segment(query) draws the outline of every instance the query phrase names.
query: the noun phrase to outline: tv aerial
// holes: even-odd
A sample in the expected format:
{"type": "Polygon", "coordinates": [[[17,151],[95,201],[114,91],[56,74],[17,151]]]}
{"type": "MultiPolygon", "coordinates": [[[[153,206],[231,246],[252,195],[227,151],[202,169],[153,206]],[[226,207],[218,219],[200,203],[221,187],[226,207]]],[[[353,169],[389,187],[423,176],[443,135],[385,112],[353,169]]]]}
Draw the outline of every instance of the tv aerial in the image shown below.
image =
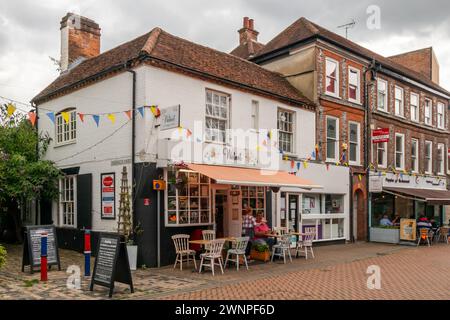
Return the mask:
{"type": "Polygon", "coordinates": [[[349,23],[338,26],[337,28],[345,28],[345,34],[346,34],[345,36],[347,40],[348,38],[348,29],[354,28],[355,24],[356,26],[356,21],[353,19],[352,18],[350,23],[349,23]]]}

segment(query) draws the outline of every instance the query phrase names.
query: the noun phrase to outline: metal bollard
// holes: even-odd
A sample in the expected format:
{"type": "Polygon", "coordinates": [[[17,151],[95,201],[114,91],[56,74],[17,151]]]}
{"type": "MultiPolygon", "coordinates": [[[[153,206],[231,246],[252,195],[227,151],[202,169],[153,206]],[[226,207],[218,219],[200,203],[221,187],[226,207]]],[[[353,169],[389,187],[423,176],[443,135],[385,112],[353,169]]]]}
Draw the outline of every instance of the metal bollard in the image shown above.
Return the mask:
{"type": "Polygon", "coordinates": [[[41,281],[45,282],[48,281],[48,271],[47,250],[47,246],[48,234],[46,233],[41,233],[41,268],[40,266],[41,274],[41,281]]]}
{"type": "Polygon", "coordinates": [[[90,266],[91,260],[90,262],[91,256],[91,235],[90,230],[85,230],[84,242],[84,246],[85,264],[85,276],[90,276],[90,266]]]}

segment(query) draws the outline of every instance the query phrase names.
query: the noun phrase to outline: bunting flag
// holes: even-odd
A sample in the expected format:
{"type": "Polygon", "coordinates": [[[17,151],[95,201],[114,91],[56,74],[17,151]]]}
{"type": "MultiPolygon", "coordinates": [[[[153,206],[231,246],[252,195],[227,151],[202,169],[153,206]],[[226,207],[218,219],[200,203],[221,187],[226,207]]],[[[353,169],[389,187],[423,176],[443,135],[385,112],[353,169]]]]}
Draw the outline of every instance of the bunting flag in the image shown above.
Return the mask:
{"type": "Polygon", "coordinates": [[[308,167],[308,162],[305,160],[303,163],[304,168],[307,169],[308,167]]]}
{"type": "Polygon", "coordinates": [[[16,110],[16,107],[11,103],[10,102],[7,106],[7,116],[8,118],[12,116],[16,110]]]}
{"type": "Polygon", "coordinates": [[[99,115],[92,115],[93,119],[95,122],[97,126],[98,127],[99,127],[100,117],[99,115]]]}
{"type": "Polygon", "coordinates": [[[30,121],[33,127],[35,126],[36,118],[36,113],[34,112],[28,112],[29,121],[30,121]]]}
{"type": "Polygon", "coordinates": [[[293,169],[295,165],[295,164],[294,160],[291,160],[291,168],[293,169]]]}
{"type": "Polygon", "coordinates": [[[299,161],[297,164],[297,170],[300,171],[301,165],[301,164],[299,161]]]}
{"type": "Polygon", "coordinates": [[[341,156],[340,162],[345,162],[346,160],[346,152],[344,151],[341,156]]]}
{"type": "Polygon", "coordinates": [[[151,106],[150,108],[152,113],[156,119],[157,118],[160,117],[161,113],[159,108],[156,106],[151,106]]]}
{"type": "Polygon", "coordinates": [[[314,150],[311,154],[311,158],[315,160],[316,160],[316,153],[314,150]]]}
{"type": "Polygon", "coordinates": [[[129,110],[124,112],[128,119],[131,120],[132,115],[131,112],[133,111],[129,110]]]}
{"type": "Polygon", "coordinates": [[[180,135],[181,136],[183,129],[182,125],[181,127],[180,125],[178,128],[178,131],[180,135]]]}
{"type": "Polygon", "coordinates": [[[286,154],[286,156],[284,156],[284,160],[287,161],[289,160],[289,158],[286,154]]]}
{"type": "Polygon", "coordinates": [[[187,130],[186,135],[188,139],[190,136],[192,136],[192,131],[188,129],[187,130]]]}
{"type": "Polygon", "coordinates": [[[53,123],[55,123],[55,116],[54,112],[50,112],[46,114],[48,117],[52,122],[53,123]]]}
{"type": "Polygon", "coordinates": [[[116,118],[115,114],[108,114],[107,117],[110,121],[114,124],[116,120],[116,118]]]}
{"type": "Polygon", "coordinates": [[[70,114],[67,112],[61,112],[62,118],[63,118],[65,123],[69,123],[70,114]]]}
{"type": "Polygon", "coordinates": [[[140,107],[139,106],[138,111],[141,115],[143,118],[144,116],[144,107],[140,107]]]}
{"type": "Polygon", "coordinates": [[[258,146],[256,146],[256,150],[258,153],[261,149],[261,148],[258,144],[258,146]]]}
{"type": "Polygon", "coordinates": [[[78,115],[82,123],[84,123],[84,114],[82,113],[78,113],[78,115]]]}
{"type": "Polygon", "coordinates": [[[267,146],[267,141],[265,140],[263,140],[263,144],[262,142],[263,146],[267,146]]]}
{"type": "Polygon", "coordinates": [[[270,130],[267,135],[268,139],[271,140],[272,138],[272,134],[270,130]]]}
{"type": "Polygon", "coordinates": [[[361,182],[362,180],[362,176],[360,173],[358,176],[359,181],[361,182]]]}
{"type": "Polygon", "coordinates": [[[348,148],[348,145],[345,143],[342,144],[342,148],[345,152],[348,148]]]}
{"type": "Polygon", "coordinates": [[[387,174],[386,171],[383,171],[382,174],[384,176],[388,175],[387,174]]]}
{"type": "Polygon", "coordinates": [[[319,146],[317,143],[315,146],[315,150],[316,160],[320,160],[319,157],[320,153],[319,150],[319,146]]]}

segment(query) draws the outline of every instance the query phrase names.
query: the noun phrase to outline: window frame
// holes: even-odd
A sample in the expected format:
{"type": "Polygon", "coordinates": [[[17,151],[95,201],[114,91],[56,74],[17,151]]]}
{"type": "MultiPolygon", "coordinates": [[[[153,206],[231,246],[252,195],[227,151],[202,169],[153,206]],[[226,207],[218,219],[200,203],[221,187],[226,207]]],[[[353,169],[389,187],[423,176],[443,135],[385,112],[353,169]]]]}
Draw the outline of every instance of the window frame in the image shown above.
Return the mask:
{"type": "Polygon", "coordinates": [[[404,113],[405,115],[404,108],[404,90],[402,87],[396,86],[394,88],[394,113],[396,116],[404,118],[404,113]],[[399,108],[401,107],[401,113],[398,113],[397,110],[397,101],[401,101],[401,105],[400,104],[399,108]],[[397,99],[397,91],[398,89],[401,93],[401,100],[397,99]]]}
{"type": "Polygon", "coordinates": [[[326,57],[325,62],[325,93],[330,96],[338,98],[340,98],[340,93],[339,95],[340,89],[340,83],[339,85],[340,79],[340,73],[339,71],[340,65],[339,61],[329,57],[326,57]],[[327,79],[329,78],[327,70],[327,62],[331,62],[335,64],[336,66],[336,75],[334,79],[335,83],[335,92],[331,92],[327,90],[327,79]]]}
{"type": "Polygon", "coordinates": [[[361,139],[360,134],[361,136],[361,131],[360,129],[361,127],[359,122],[351,121],[349,121],[348,124],[349,129],[348,134],[348,144],[349,142],[348,149],[348,158],[349,164],[354,165],[360,165],[361,161],[360,153],[361,143],[361,139]],[[350,139],[351,133],[350,135],[351,128],[350,130],[351,125],[356,125],[357,129],[357,139],[356,146],[357,144],[356,151],[356,161],[351,161],[350,158],[351,160],[350,154],[351,150],[350,145],[351,147],[352,142],[350,139]]]}
{"type": "Polygon", "coordinates": [[[377,110],[384,112],[388,112],[388,81],[380,78],[378,79],[377,80],[377,110]],[[379,87],[380,82],[384,83],[385,87],[384,94],[384,108],[380,108],[380,102],[379,104],[380,98],[379,100],[380,91],[379,87]]]}
{"type": "Polygon", "coordinates": [[[426,140],[425,143],[424,157],[425,161],[425,170],[424,170],[426,174],[432,174],[433,168],[433,142],[431,141],[426,140]],[[430,145],[430,153],[429,157],[427,157],[427,145],[430,145]],[[429,161],[428,166],[427,165],[427,161],[429,161]]]}
{"type": "Polygon", "coordinates": [[[295,154],[296,149],[295,146],[295,142],[296,122],[296,111],[287,109],[286,108],[278,107],[277,110],[277,119],[278,141],[278,145],[280,150],[285,153],[290,154],[295,154]],[[281,113],[286,113],[291,115],[291,119],[292,119],[291,123],[292,132],[286,131],[280,129],[280,121],[284,121],[279,118],[281,113]],[[283,144],[281,140],[283,135],[286,135],[290,135],[291,139],[290,143],[291,147],[291,150],[286,150],[283,148],[283,144]]]}
{"type": "Polygon", "coordinates": [[[437,146],[437,160],[436,164],[437,166],[436,171],[437,175],[441,175],[441,176],[445,175],[445,158],[444,154],[445,150],[445,144],[441,143],[438,143],[437,146]],[[439,160],[439,150],[442,149],[441,157],[439,160]],[[440,165],[439,163],[440,161],[440,165]]]}
{"type": "Polygon", "coordinates": [[[439,101],[438,103],[437,101],[437,127],[440,129],[445,129],[445,104],[439,101]],[[442,115],[442,125],[440,125],[439,116],[442,115]],[[442,107],[442,113],[439,112],[439,107],[442,107]]]}
{"type": "Polygon", "coordinates": [[[432,126],[432,115],[433,111],[432,110],[433,106],[433,102],[431,99],[427,98],[425,98],[424,109],[424,124],[428,126],[432,126]],[[431,103],[429,105],[429,122],[427,122],[427,102],[431,103]]]}
{"type": "Polygon", "coordinates": [[[205,129],[204,127],[205,135],[205,142],[210,143],[222,144],[223,145],[227,143],[227,131],[230,127],[231,117],[230,118],[231,106],[231,95],[227,93],[211,89],[206,89],[205,92],[205,129]],[[208,118],[214,121],[218,121],[218,126],[220,123],[220,121],[225,122],[224,137],[224,141],[220,140],[215,141],[212,139],[208,139],[207,130],[216,130],[219,135],[222,130],[213,128],[208,128],[207,126],[208,118]],[[222,108],[221,101],[222,96],[226,98],[226,103],[227,115],[226,119],[220,116],[220,112],[222,108]],[[214,104],[214,95],[219,95],[219,105],[214,104]],[[214,116],[214,110],[215,106],[219,108],[219,116],[214,116]],[[208,105],[212,105],[211,106],[212,115],[208,113],[208,105]],[[211,93],[211,103],[208,103],[208,93],[211,93]]]}
{"type": "Polygon", "coordinates": [[[382,142],[384,143],[378,143],[376,144],[377,150],[376,148],[377,154],[377,166],[380,168],[387,168],[387,159],[388,143],[386,142],[382,142]],[[381,165],[379,162],[379,150],[384,150],[383,157],[383,162],[381,165]],[[380,144],[381,145],[385,146],[383,148],[379,148],[380,144]]]}
{"type": "MultiPolygon", "coordinates": [[[[411,146],[413,146],[413,142],[415,142],[415,149],[414,147],[415,153],[415,157],[413,158],[413,155],[411,151],[411,155],[411,171],[418,174],[420,166],[419,159],[419,139],[415,138],[412,138],[411,141],[411,146]],[[412,165],[413,163],[412,159],[415,159],[415,166],[412,165]]],[[[411,150],[412,152],[412,149],[411,150]]]]}
{"type": "Polygon", "coordinates": [[[405,168],[405,134],[399,133],[395,133],[395,155],[394,162],[396,170],[404,170],[405,168]],[[397,154],[399,153],[397,147],[397,137],[401,137],[402,139],[402,162],[400,167],[398,166],[397,165],[397,154]]]}
{"type": "Polygon", "coordinates": [[[419,94],[412,92],[410,94],[410,120],[414,122],[419,122],[419,118],[420,102],[420,98],[419,94]],[[415,115],[415,117],[414,120],[412,116],[413,114],[412,110],[414,105],[412,103],[412,98],[414,95],[417,99],[417,105],[415,105],[416,110],[415,115]]]}
{"type": "Polygon", "coordinates": [[[252,124],[252,129],[259,131],[259,101],[255,100],[252,100],[251,118],[252,124]]]}
{"type": "Polygon", "coordinates": [[[339,145],[339,119],[338,117],[330,116],[326,116],[326,120],[325,118],[326,124],[326,162],[333,162],[335,163],[339,161],[339,150],[340,152],[339,145]],[[335,157],[333,158],[328,158],[328,120],[331,119],[335,120],[336,126],[336,137],[334,138],[335,150],[335,157]]]}
{"type": "Polygon", "coordinates": [[[59,189],[58,210],[59,226],[67,228],[77,228],[77,175],[68,175],[59,179],[59,189]],[[64,223],[64,216],[68,213],[65,213],[64,208],[64,203],[73,203],[73,224],[64,223]],[[66,194],[66,189],[63,189],[63,184],[68,179],[73,179],[72,188],[73,193],[72,198],[74,198],[70,201],[65,200],[66,194]]]}
{"type": "Polygon", "coordinates": [[[70,144],[73,144],[77,142],[77,115],[76,108],[67,108],[55,114],[55,137],[54,142],[55,140],[55,146],[62,146],[70,144]],[[63,111],[69,113],[69,122],[65,123],[62,115],[63,111]],[[68,137],[66,140],[66,134],[68,137]],[[59,138],[61,135],[61,141],[59,138]],[[60,128],[62,130],[60,133],[60,128]]]}
{"type": "Polygon", "coordinates": [[[361,71],[355,67],[349,66],[348,69],[348,100],[351,102],[359,104],[361,103],[361,71]],[[350,83],[350,74],[352,71],[356,72],[357,77],[356,94],[356,99],[354,99],[350,98],[350,87],[352,86],[350,83]]]}

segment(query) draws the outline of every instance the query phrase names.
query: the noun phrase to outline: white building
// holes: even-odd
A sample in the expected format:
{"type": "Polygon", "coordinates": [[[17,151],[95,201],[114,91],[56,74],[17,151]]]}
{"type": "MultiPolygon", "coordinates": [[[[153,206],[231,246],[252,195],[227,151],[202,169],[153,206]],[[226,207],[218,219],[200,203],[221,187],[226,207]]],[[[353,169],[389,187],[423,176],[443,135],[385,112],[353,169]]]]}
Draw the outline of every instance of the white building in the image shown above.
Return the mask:
{"type": "Polygon", "coordinates": [[[117,231],[121,172],[126,166],[129,181],[135,181],[132,194],[134,225],[140,224],[144,232],[137,240],[139,245],[139,264],[150,266],[172,263],[174,254],[171,235],[182,233],[192,234],[196,229],[214,228],[219,236],[239,236],[241,232],[242,208],[248,205],[265,216],[272,226],[288,226],[296,231],[306,227],[315,227],[318,241],[331,240],[348,240],[349,229],[348,168],[326,166],[310,159],[316,145],[315,106],[281,76],[240,58],[189,42],[156,28],[149,33],[104,53],[100,54],[100,27],[92,20],[68,14],[61,22],[63,71],[57,79],[33,99],[38,111],[38,131],[48,133],[53,139],[44,158],[55,162],[66,175],[60,182],[61,197],[53,203],[41,203],[39,213],[40,223],[57,225],[60,246],[82,250],[83,229],[92,229],[94,237],[101,231],[117,231]],[[153,190],[153,180],[166,180],[167,190],[160,192],[153,190]],[[246,144],[237,146],[233,141],[240,139],[247,134],[246,144]],[[232,132],[240,130],[235,138],[232,132]]]}

